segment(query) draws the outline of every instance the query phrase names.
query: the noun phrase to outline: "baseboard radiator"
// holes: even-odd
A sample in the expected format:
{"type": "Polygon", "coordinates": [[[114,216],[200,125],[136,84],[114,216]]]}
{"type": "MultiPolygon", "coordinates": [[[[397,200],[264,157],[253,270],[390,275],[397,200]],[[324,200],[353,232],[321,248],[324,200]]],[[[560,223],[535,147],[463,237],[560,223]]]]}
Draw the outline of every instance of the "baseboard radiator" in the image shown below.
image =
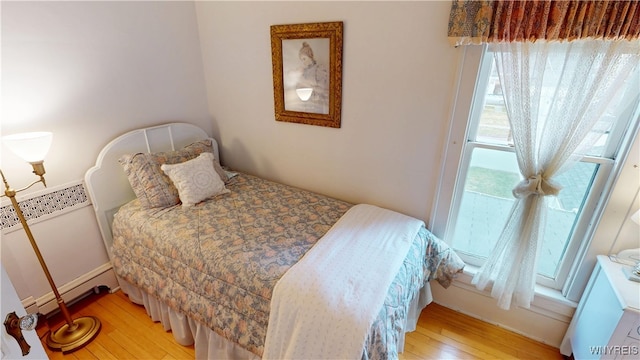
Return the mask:
{"type": "MultiPolygon", "coordinates": [[[[92,292],[97,292],[99,288],[106,287],[111,292],[117,291],[119,287],[114,271],[110,263],[106,263],[90,272],[86,273],[70,282],[58,287],[58,291],[65,302],[68,305],[92,292]]],[[[38,313],[46,315],[59,309],[54,293],[52,291],[36,299],[29,297],[21,301],[28,313],[38,313]]]]}
{"type": "MultiPolygon", "coordinates": [[[[30,225],[59,216],[78,209],[91,205],[82,180],[56,187],[49,188],[30,194],[19,200],[21,209],[30,225]]],[[[112,267],[111,263],[107,262],[65,284],[57,284],[57,289],[64,301],[69,304],[91,292],[106,286],[112,293],[119,289],[119,285],[112,267]]],[[[46,315],[59,309],[54,293],[51,291],[37,298],[31,296],[21,300],[24,307],[28,313],[38,313],[46,315]]],[[[0,206],[0,228],[4,234],[23,229],[13,207],[9,204],[0,206]]]]}

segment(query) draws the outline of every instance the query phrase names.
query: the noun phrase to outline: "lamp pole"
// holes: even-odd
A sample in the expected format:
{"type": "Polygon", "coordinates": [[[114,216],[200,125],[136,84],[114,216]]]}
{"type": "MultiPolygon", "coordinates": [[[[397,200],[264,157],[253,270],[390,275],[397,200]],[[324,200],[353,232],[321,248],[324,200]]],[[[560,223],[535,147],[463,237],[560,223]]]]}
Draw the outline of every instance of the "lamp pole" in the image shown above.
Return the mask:
{"type": "Polygon", "coordinates": [[[66,322],[72,326],[73,322],[66,305],[61,297],[52,277],[44,260],[37,244],[16,199],[16,191],[10,188],[10,187],[1,169],[0,173],[5,186],[5,196],[9,198],[16,213],[19,219],[35,253],[42,268],[51,287],[59,305],[64,318],[65,318],[66,322]]]}
{"type": "Polygon", "coordinates": [[[99,332],[101,327],[101,323],[96,317],[90,316],[84,316],[73,320],[69,311],[57,288],[49,270],[16,198],[17,193],[27,189],[38,183],[42,183],[46,188],[46,182],[44,178],[45,170],[43,165],[43,161],[32,161],[31,164],[33,168],[33,173],[40,178],[24,188],[17,190],[11,188],[2,170],[0,168],[0,174],[5,187],[4,196],[9,198],[16,213],[43,270],[56,299],[60,311],[66,323],[59,327],[57,330],[49,332],[46,342],[50,349],[57,351],[68,352],[76,350],[84,346],[93,340],[99,332]]]}

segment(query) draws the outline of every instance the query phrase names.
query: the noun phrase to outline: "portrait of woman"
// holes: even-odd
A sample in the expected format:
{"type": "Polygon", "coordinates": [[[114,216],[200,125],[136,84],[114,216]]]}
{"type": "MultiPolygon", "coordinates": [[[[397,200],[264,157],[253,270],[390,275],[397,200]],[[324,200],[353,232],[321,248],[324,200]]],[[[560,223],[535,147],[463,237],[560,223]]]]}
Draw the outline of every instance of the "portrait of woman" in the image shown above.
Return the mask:
{"type": "Polygon", "coordinates": [[[329,71],[327,65],[329,61],[329,48],[330,44],[328,38],[314,38],[310,39],[301,39],[283,40],[282,44],[283,60],[283,72],[284,104],[285,110],[322,114],[329,114],[329,71]]]}

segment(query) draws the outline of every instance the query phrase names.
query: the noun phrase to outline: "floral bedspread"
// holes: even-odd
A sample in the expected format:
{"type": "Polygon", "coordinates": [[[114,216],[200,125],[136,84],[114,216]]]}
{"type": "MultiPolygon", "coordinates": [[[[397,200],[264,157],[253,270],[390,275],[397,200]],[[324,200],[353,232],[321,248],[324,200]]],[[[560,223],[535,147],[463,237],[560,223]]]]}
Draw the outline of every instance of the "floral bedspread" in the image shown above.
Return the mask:
{"type": "MultiPolygon", "coordinates": [[[[239,174],[226,186],[231,192],[188,208],[179,205],[165,209],[145,209],[135,200],[123,206],[116,215],[113,224],[113,266],[119,276],[158,298],[173,308],[208,326],[220,335],[258,355],[262,354],[266,333],[272,289],[283,274],[307,252],[352,205],[345,202],[245,174],[239,174]]],[[[462,268],[463,263],[451,249],[423,227],[418,234],[401,269],[389,290],[383,307],[368,336],[363,358],[397,358],[396,341],[401,334],[409,303],[422,286],[434,278],[446,287],[462,268]]]]}

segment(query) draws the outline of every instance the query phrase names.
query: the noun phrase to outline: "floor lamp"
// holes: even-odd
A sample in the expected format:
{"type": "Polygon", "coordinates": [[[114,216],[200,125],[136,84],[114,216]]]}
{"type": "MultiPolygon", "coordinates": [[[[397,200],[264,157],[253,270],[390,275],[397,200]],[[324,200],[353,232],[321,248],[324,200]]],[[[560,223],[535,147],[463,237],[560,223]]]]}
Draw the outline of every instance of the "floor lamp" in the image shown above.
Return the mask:
{"type": "Polygon", "coordinates": [[[32,165],[34,174],[40,178],[22,189],[15,190],[10,187],[1,169],[0,174],[5,187],[4,196],[9,198],[44,272],[54,294],[60,310],[66,322],[56,330],[49,332],[46,342],[49,348],[56,351],[69,352],[80,348],[92,341],[98,333],[101,327],[101,323],[96,317],[90,316],[72,319],[68,309],[55,284],[23,214],[16,199],[16,194],[31,187],[40,182],[46,187],[44,176],[45,172],[43,160],[50,147],[52,139],[52,134],[48,132],[35,132],[33,133],[23,133],[2,137],[2,143],[17,155],[32,165]]]}

